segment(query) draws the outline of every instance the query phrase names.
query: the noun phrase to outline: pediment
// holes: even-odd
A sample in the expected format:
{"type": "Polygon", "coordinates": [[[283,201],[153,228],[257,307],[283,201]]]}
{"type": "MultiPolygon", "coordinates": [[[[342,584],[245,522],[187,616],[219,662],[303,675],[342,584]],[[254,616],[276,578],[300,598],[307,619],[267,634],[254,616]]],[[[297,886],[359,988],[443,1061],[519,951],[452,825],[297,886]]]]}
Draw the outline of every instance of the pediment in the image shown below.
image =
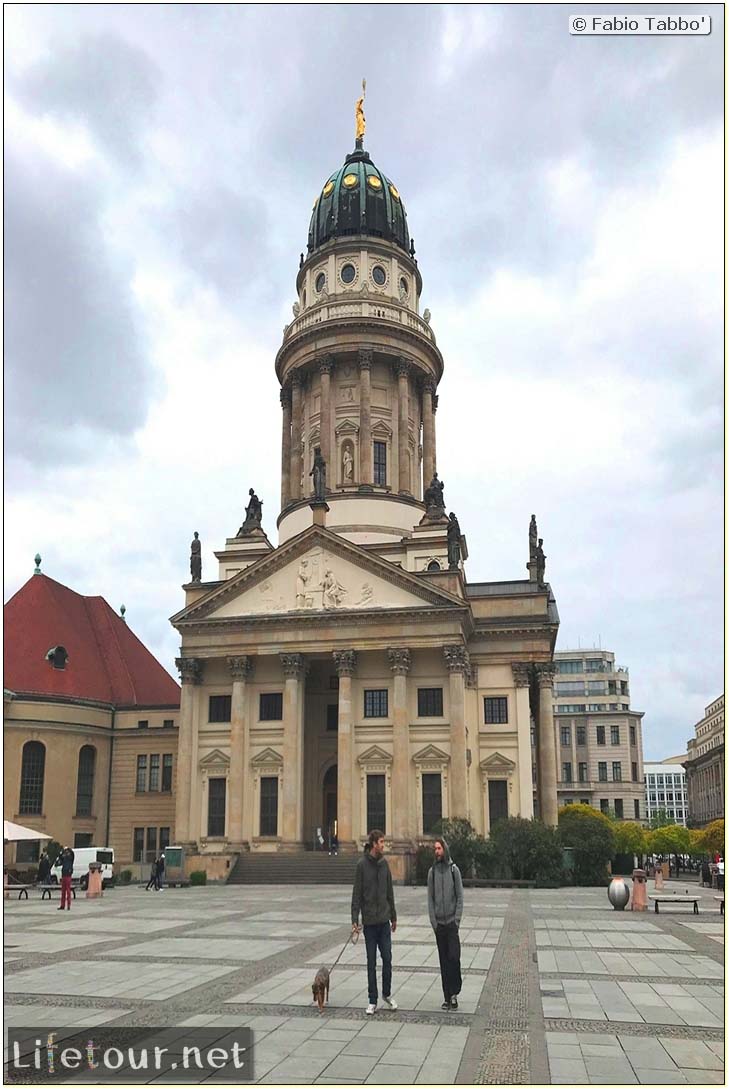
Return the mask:
{"type": "Polygon", "coordinates": [[[251,759],[250,763],[252,767],[279,767],[283,766],[283,759],[282,755],[278,753],[270,747],[266,747],[263,751],[251,759]]]}
{"type": "Polygon", "coordinates": [[[356,435],[359,431],[359,427],[356,422],[348,418],[346,418],[339,423],[335,429],[335,433],[338,435],[347,434],[356,435]]]}
{"type": "Polygon", "coordinates": [[[172,618],[172,622],[220,620],[290,614],[296,616],[365,610],[404,609],[441,607],[467,609],[467,604],[457,597],[365,550],[326,529],[313,526],[206,594],[172,618]]]}
{"type": "Polygon", "coordinates": [[[515,770],[516,766],[514,761],[500,753],[496,752],[485,758],[480,762],[479,766],[482,771],[498,771],[509,772],[515,770]]]}
{"type": "Polygon", "coordinates": [[[374,745],[369,748],[357,758],[357,762],[361,765],[370,765],[375,764],[380,765],[392,763],[392,755],[377,745],[374,745]]]}
{"type": "Polygon", "coordinates": [[[447,764],[450,760],[450,756],[442,750],[434,745],[429,744],[413,755],[412,759],[415,764],[423,764],[427,763],[440,764],[447,764]]]}
{"type": "Polygon", "coordinates": [[[203,770],[213,768],[228,768],[230,762],[228,756],[219,749],[216,748],[199,760],[199,768],[203,770]]]}

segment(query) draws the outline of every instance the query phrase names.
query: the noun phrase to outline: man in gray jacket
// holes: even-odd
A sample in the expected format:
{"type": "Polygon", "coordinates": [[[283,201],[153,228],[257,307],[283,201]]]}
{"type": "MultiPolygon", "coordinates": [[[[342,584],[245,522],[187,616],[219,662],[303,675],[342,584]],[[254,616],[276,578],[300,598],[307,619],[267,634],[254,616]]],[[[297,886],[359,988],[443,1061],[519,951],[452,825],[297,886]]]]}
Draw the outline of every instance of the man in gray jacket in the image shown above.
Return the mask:
{"type": "Polygon", "coordinates": [[[463,888],[461,874],[456,864],[451,860],[447,842],[441,837],[437,837],[434,844],[435,862],[428,872],[428,904],[430,921],[435,933],[439,955],[444,1001],[441,1008],[447,1010],[458,1008],[457,996],[460,992],[462,984],[460,961],[460,948],[459,927],[463,910],[463,888]]]}
{"type": "Polygon", "coordinates": [[[396,931],[397,921],[392,878],[388,863],[383,857],[385,844],[384,834],[378,830],[371,830],[368,836],[369,849],[359,860],[356,868],[351,907],[352,929],[354,934],[359,931],[359,916],[361,911],[367,957],[369,1003],[365,1012],[371,1016],[376,1012],[378,997],[376,965],[377,948],[379,947],[382,963],[383,1000],[389,1009],[396,1010],[397,1004],[391,994],[392,974],[392,957],[391,932],[396,931]]]}

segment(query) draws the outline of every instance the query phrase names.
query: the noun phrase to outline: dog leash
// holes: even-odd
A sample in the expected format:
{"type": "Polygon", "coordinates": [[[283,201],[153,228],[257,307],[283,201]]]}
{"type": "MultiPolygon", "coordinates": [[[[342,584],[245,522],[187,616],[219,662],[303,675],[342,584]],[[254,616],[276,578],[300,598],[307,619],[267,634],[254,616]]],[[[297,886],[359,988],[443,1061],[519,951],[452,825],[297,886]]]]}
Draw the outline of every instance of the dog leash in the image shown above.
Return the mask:
{"type": "Polygon", "coordinates": [[[335,961],[333,963],[330,969],[330,974],[339,961],[344,952],[350,944],[355,945],[359,939],[359,930],[351,932],[335,961]]]}

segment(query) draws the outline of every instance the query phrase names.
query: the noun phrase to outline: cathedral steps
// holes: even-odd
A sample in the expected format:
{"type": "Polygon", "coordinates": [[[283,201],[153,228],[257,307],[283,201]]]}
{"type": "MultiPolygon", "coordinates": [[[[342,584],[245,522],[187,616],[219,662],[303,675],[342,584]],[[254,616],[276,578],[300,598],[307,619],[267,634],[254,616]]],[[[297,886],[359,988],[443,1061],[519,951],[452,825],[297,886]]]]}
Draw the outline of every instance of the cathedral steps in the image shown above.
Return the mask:
{"type": "Polygon", "coordinates": [[[303,851],[298,853],[274,853],[256,854],[247,852],[240,855],[228,878],[227,884],[352,884],[359,854],[330,856],[325,853],[303,851]]]}

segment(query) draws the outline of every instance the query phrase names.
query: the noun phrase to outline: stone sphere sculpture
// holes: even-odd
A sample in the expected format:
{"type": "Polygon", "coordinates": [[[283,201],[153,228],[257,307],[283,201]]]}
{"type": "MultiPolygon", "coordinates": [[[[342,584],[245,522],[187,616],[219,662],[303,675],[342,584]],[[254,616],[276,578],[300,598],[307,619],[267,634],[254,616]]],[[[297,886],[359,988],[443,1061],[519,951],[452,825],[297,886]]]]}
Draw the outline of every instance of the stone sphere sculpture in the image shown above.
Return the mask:
{"type": "Polygon", "coordinates": [[[625,881],[622,877],[614,877],[611,881],[607,891],[609,901],[615,910],[624,910],[630,898],[630,893],[625,881]]]}

